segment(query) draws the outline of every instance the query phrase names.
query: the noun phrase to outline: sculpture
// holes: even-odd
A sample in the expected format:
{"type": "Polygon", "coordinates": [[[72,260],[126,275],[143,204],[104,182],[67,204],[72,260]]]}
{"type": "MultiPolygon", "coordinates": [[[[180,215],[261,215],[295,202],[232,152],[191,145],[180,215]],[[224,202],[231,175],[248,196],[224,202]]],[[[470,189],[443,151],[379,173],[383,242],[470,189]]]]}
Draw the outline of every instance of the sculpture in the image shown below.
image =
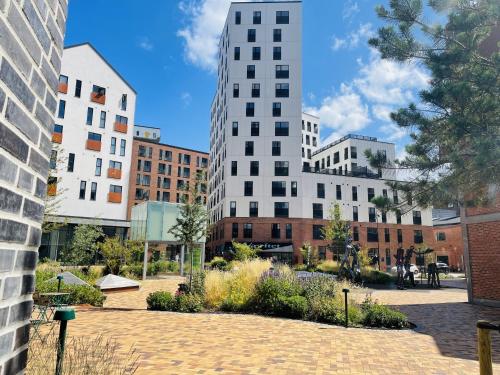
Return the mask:
{"type": "Polygon", "coordinates": [[[397,279],[396,284],[398,289],[404,289],[404,249],[403,249],[401,244],[399,244],[398,248],[395,255],[394,256],[396,259],[397,275],[397,279]]]}
{"type": "Polygon", "coordinates": [[[360,250],[360,245],[352,243],[352,237],[349,231],[351,226],[347,225],[346,228],[347,234],[345,242],[344,253],[343,258],[341,264],[339,268],[338,277],[340,279],[346,279],[352,282],[360,283],[362,281],[361,276],[361,268],[358,254],[360,250]]]}
{"type": "Polygon", "coordinates": [[[404,270],[405,272],[403,282],[403,286],[405,280],[409,279],[410,282],[412,287],[415,287],[415,283],[413,271],[412,273],[410,269],[411,267],[411,260],[413,256],[414,251],[414,247],[412,244],[409,249],[406,250],[406,253],[404,259],[404,270]]]}

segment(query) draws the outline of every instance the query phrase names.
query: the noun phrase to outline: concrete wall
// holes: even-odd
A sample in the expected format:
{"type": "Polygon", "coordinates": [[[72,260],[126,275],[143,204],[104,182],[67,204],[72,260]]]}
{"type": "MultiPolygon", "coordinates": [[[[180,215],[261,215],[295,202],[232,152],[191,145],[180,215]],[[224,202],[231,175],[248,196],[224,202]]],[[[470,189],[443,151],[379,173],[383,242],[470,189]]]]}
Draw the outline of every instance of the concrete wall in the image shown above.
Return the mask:
{"type": "Polygon", "coordinates": [[[51,150],[51,137],[53,121],[53,114],[56,109],[56,92],[60,67],[67,10],[67,0],[32,1],[28,0],[0,0],[0,250],[0,374],[10,375],[23,372],[27,358],[27,343],[29,335],[29,322],[32,306],[32,293],[34,289],[34,270],[37,258],[37,250],[40,243],[47,175],[51,150]]]}

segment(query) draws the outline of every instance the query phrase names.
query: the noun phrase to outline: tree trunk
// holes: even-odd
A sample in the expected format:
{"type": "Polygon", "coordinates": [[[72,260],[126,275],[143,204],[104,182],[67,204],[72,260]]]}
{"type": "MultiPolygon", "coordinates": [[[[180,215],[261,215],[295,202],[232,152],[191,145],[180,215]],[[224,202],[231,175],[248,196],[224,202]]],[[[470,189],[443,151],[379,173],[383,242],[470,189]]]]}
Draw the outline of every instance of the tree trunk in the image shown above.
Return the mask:
{"type": "Polygon", "coordinates": [[[188,248],[188,254],[190,254],[190,273],[189,286],[190,292],[192,289],[193,269],[194,253],[194,249],[191,249],[189,246],[188,248]]]}
{"type": "Polygon", "coordinates": [[[185,245],[181,245],[181,249],[180,266],[180,276],[184,276],[184,270],[185,252],[185,245]]]}

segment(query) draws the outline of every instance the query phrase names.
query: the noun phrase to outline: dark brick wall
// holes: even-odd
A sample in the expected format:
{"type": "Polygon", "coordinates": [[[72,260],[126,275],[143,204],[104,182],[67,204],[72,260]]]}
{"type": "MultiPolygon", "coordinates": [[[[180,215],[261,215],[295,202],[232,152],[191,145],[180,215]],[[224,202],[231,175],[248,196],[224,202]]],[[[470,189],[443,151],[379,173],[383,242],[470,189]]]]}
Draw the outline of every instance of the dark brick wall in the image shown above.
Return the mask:
{"type": "Polygon", "coordinates": [[[49,156],[51,151],[50,140],[54,114],[57,104],[55,99],[63,45],[67,8],[67,0],[40,1],[36,0],[0,0],[0,374],[7,375],[22,373],[27,362],[27,343],[29,339],[29,320],[33,304],[32,295],[34,288],[34,271],[37,259],[37,250],[40,243],[49,156]]]}

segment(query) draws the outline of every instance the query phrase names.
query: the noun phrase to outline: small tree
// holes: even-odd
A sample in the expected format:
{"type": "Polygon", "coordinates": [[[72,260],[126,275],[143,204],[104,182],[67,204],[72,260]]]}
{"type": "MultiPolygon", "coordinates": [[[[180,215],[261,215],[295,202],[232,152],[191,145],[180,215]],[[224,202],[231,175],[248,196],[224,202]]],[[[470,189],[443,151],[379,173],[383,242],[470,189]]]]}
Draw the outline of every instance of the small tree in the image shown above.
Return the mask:
{"type": "Polygon", "coordinates": [[[90,265],[95,259],[96,254],[99,248],[98,240],[104,236],[101,226],[89,225],[78,225],[75,229],[71,247],[64,255],[64,261],[76,265],[90,265]]]}
{"type": "Polygon", "coordinates": [[[233,240],[232,245],[232,246],[234,250],[234,257],[233,255],[234,260],[241,261],[245,261],[253,259],[257,257],[257,253],[260,249],[260,247],[257,247],[249,245],[245,243],[239,243],[233,240]]]}
{"type": "Polygon", "coordinates": [[[303,260],[303,262],[309,269],[309,267],[313,267],[313,268],[317,266],[319,262],[319,255],[318,248],[316,247],[311,246],[310,242],[305,242],[300,249],[303,260]]]}
{"type": "Polygon", "coordinates": [[[342,219],[339,203],[333,203],[329,209],[328,222],[322,230],[323,237],[331,243],[332,250],[337,247],[343,247],[346,241],[347,237],[351,235],[350,226],[348,221],[342,219]]]}
{"type": "MultiPolygon", "coordinates": [[[[184,186],[185,193],[182,198],[182,204],[180,207],[180,214],[176,219],[176,224],[168,231],[180,242],[185,246],[187,254],[191,251],[196,243],[206,236],[207,232],[207,213],[205,205],[203,203],[203,199],[201,192],[205,183],[204,181],[203,174],[197,174],[196,178],[196,182],[191,188],[184,186]]],[[[190,267],[190,276],[189,283],[191,288],[192,284],[193,262],[193,256],[191,256],[190,267]]],[[[183,274],[183,268],[181,268],[181,274],[183,274]]]]}
{"type": "Polygon", "coordinates": [[[106,264],[106,268],[111,274],[118,275],[122,267],[131,261],[132,255],[132,247],[127,246],[123,244],[120,238],[116,237],[108,237],[99,246],[101,255],[102,255],[106,264]]]}

